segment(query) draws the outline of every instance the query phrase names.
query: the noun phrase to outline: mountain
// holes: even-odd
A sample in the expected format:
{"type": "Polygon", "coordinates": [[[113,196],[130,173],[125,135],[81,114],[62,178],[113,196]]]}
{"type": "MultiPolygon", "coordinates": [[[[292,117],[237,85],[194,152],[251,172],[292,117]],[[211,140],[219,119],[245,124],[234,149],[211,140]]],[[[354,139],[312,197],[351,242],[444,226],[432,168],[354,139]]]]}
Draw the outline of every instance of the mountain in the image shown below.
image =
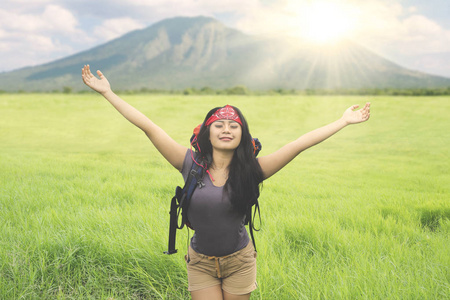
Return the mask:
{"type": "Polygon", "coordinates": [[[86,51],[49,63],[34,67],[29,67],[0,74],[0,90],[9,91],[44,91],[61,90],[65,85],[76,91],[86,89],[81,80],[81,69],[84,64],[90,64],[92,70],[101,69],[116,90],[148,88],[181,90],[190,87],[226,88],[242,84],[253,90],[265,90],[274,88],[293,89],[322,88],[430,88],[450,86],[450,78],[440,77],[406,69],[352,42],[345,42],[332,46],[322,47],[301,42],[293,39],[267,38],[247,35],[225,26],[214,19],[205,17],[178,17],[164,20],[145,29],[133,31],[107,43],[86,51]]]}

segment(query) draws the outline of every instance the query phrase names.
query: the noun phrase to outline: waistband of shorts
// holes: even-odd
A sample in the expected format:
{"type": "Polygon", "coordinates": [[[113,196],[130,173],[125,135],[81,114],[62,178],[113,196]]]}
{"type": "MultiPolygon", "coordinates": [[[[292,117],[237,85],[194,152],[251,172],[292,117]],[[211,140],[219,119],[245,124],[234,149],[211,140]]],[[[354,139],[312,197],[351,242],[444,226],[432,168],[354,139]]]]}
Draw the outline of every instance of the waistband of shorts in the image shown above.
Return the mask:
{"type": "Polygon", "coordinates": [[[193,250],[191,246],[189,246],[191,250],[195,252],[198,256],[205,258],[212,259],[224,259],[238,255],[243,252],[251,248],[253,249],[253,244],[250,240],[247,245],[243,248],[239,250],[228,255],[222,256],[210,256],[199,253],[194,250],[193,250]]]}

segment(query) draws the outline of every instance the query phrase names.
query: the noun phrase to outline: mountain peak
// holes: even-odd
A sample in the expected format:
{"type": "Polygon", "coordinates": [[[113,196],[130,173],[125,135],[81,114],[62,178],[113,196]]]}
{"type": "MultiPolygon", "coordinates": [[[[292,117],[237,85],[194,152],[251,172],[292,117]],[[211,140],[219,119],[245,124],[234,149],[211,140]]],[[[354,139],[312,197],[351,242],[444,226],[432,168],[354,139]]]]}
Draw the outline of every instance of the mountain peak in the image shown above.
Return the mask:
{"type": "Polygon", "coordinates": [[[196,25],[202,25],[213,22],[213,23],[217,23],[221,24],[219,21],[211,17],[201,16],[190,17],[182,16],[178,16],[176,17],[170,18],[162,20],[150,26],[151,27],[165,26],[186,27],[190,27],[196,25]]]}

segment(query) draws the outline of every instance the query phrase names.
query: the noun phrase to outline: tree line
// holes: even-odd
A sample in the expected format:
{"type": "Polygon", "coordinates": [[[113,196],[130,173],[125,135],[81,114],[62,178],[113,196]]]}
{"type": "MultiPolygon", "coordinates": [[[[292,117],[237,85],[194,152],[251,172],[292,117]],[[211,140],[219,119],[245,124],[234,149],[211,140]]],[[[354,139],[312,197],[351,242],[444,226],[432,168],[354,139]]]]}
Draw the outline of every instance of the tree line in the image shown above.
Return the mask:
{"type": "MultiPolygon", "coordinates": [[[[266,90],[251,90],[242,84],[234,87],[222,89],[216,89],[208,87],[197,88],[193,87],[180,90],[172,90],[145,88],[125,90],[115,90],[116,93],[125,94],[172,94],[195,95],[358,95],[362,96],[367,95],[414,96],[433,96],[450,95],[450,87],[436,88],[409,88],[405,89],[391,88],[369,88],[347,89],[340,88],[332,89],[306,89],[302,90],[278,88],[266,90]]],[[[62,93],[68,94],[77,93],[93,93],[90,91],[74,91],[72,87],[64,86],[61,90],[44,91],[25,91],[21,90],[12,93],[62,93]]],[[[11,93],[6,91],[0,90],[0,94],[11,93]]]]}

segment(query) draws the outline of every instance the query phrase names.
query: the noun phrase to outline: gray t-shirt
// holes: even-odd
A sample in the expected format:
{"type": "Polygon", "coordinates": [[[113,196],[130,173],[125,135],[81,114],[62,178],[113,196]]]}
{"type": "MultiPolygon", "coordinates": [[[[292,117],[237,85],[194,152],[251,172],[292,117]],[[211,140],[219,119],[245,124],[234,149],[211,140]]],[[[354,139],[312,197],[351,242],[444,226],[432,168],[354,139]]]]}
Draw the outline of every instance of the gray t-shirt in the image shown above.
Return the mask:
{"type": "MultiPolygon", "coordinates": [[[[201,188],[196,188],[192,196],[188,212],[188,219],[195,231],[191,241],[191,246],[196,252],[210,256],[225,256],[240,250],[244,248],[248,243],[249,239],[245,225],[245,214],[239,213],[233,208],[229,198],[223,187],[218,187],[214,186],[208,174],[204,171],[203,181],[205,186],[201,188]]],[[[191,168],[193,162],[191,152],[189,149],[186,154],[183,165],[182,174],[185,181],[191,168]]]]}

